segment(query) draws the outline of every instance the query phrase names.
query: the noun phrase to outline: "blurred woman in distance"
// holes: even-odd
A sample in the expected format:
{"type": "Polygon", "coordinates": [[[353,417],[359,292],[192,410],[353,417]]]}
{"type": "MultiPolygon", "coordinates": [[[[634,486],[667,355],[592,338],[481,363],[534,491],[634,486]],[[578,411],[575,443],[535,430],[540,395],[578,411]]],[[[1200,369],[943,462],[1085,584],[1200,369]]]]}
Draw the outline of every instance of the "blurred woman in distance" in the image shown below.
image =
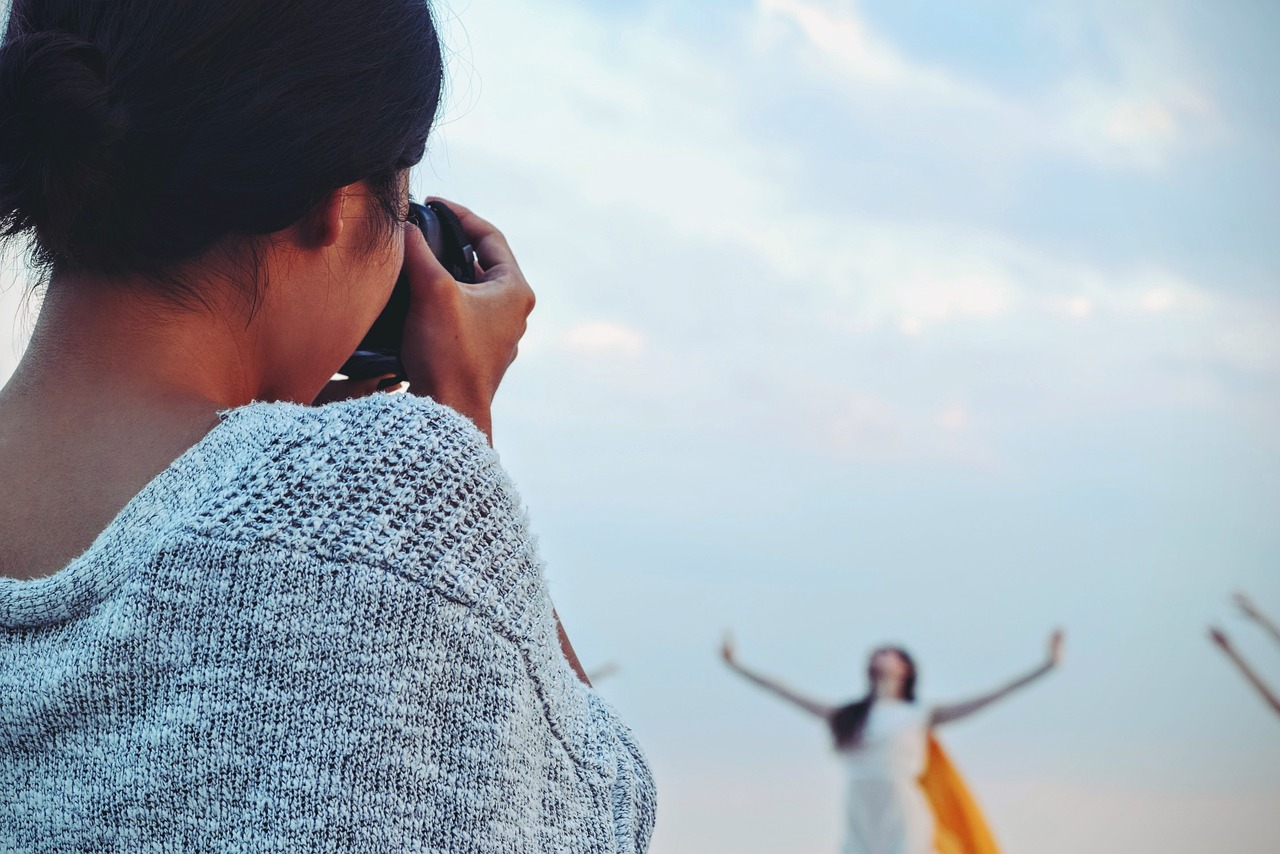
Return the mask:
{"type": "Polygon", "coordinates": [[[843,854],[995,854],[996,846],[974,802],[933,735],[934,728],[966,717],[1042,677],[1061,663],[1063,635],[1059,630],[1050,637],[1045,663],[1001,688],[961,703],[923,707],[916,703],[917,668],[909,653],[898,647],[880,647],[871,654],[867,669],[869,688],[863,699],[837,706],[815,700],[740,664],[732,638],[727,636],[721,649],[722,658],[735,672],[823,721],[832,733],[834,746],[846,769],[845,817],[843,854]]]}

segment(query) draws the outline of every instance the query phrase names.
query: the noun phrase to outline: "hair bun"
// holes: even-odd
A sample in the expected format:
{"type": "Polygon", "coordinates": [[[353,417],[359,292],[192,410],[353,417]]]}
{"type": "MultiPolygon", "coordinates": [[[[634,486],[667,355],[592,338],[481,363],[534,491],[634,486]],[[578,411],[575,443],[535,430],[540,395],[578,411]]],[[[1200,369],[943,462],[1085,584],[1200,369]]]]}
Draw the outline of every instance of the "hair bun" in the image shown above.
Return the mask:
{"type": "MultiPolygon", "coordinates": [[[[111,190],[111,147],[124,136],[126,123],[123,111],[112,103],[105,56],[95,44],[61,30],[16,34],[0,46],[0,215],[9,234],[34,226],[43,240],[72,233],[75,217],[97,193],[111,190]]],[[[56,255],[71,252],[71,245],[50,246],[56,255]]]]}

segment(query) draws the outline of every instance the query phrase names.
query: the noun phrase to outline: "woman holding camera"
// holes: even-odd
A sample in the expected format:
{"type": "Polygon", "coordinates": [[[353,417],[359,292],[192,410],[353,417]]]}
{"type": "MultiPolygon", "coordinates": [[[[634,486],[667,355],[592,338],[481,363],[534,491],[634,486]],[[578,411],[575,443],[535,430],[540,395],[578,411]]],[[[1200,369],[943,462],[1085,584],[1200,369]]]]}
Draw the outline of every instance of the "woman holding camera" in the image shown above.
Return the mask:
{"type": "Polygon", "coordinates": [[[425,0],[221,0],[14,0],[0,56],[0,223],[45,274],[45,297],[29,348],[0,398],[0,849],[23,851],[644,851],[655,815],[652,777],[628,729],[585,683],[555,615],[519,499],[490,446],[490,404],[520,340],[534,298],[501,232],[465,209],[458,209],[481,268],[475,284],[455,282],[405,221],[409,168],[422,158],[441,94],[442,62],[437,32],[425,0]],[[402,267],[411,286],[402,357],[410,394],[370,394],[377,383],[328,385],[386,303],[402,267]]]}

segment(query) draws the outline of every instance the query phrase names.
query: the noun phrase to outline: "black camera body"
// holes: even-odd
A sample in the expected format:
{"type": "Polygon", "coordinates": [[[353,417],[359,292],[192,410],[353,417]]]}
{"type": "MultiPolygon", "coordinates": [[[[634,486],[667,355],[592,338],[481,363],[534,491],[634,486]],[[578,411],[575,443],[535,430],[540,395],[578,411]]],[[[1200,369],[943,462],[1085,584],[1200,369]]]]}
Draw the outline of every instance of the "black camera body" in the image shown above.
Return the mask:
{"type": "MultiPolygon", "coordinates": [[[[402,269],[388,302],[353,354],[339,371],[350,379],[364,379],[393,373],[397,381],[406,379],[405,370],[400,358],[404,325],[409,306],[410,292],[407,269],[402,269]]],[[[432,201],[422,204],[411,201],[408,220],[417,226],[423,234],[432,253],[451,276],[459,282],[475,283],[477,275],[476,256],[455,213],[442,202],[432,201]]]]}

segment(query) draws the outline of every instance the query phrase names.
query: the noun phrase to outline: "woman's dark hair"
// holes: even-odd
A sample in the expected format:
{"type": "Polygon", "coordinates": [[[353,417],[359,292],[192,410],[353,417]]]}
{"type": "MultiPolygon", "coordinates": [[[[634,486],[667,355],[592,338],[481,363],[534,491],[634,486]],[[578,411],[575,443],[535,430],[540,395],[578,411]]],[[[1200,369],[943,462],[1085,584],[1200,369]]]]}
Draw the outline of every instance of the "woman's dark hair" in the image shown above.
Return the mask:
{"type": "Polygon", "coordinates": [[[47,273],[138,274],[182,291],[181,267],[235,237],[262,237],[303,221],[332,190],[365,180],[382,214],[372,237],[389,235],[401,214],[402,172],[421,159],[441,98],[443,70],[440,44],[427,0],[14,0],[0,55],[0,235],[30,235],[34,262],[47,273]]]}
{"type": "Polygon", "coordinates": [[[908,702],[914,702],[917,677],[917,670],[914,660],[906,650],[899,647],[880,647],[872,653],[867,669],[868,681],[871,685],[865,697],[842,707],[832,716],[830,724],[837,749],[855,747],[859,745],[875,698],[874,693],[874,683],[876,676],[874,669],[874,660],[876,655],[883,652],[891,652],[901,657],[908,667],[908,674],[903,685],[902,699],[908,702]]]}

